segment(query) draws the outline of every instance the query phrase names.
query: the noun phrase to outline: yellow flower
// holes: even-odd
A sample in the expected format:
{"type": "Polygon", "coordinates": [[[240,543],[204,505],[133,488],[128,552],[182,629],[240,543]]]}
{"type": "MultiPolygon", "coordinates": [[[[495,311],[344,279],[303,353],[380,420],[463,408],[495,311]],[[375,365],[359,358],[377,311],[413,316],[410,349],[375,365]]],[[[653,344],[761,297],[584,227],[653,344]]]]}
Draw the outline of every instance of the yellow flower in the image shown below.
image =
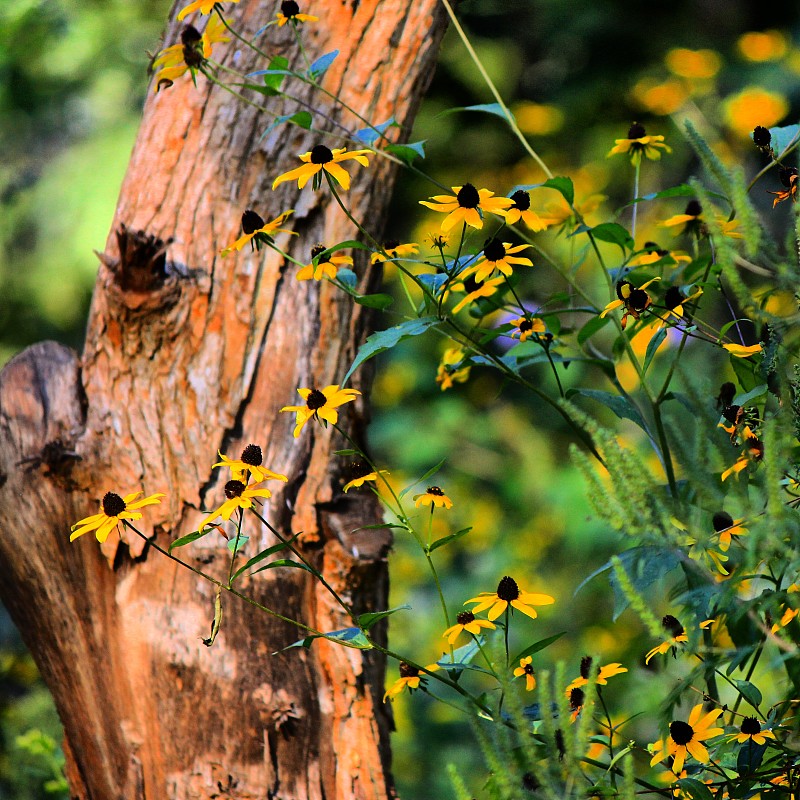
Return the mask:
{"type": "Polygon", "coordinates": [[[708,49],[693,50],[686,48],[673,48],[665,55],[665,62],[668,69],[675,75],[692,80],[707,80],[714,77],[722,67],[722,59],[716,51],[708,49]]]}
{"type": "Polygon", "coordinates": [[[365,462],[354,462],[350,467],[351,479],[343,486],[343,492],[346,493],[352,488],[359,488],[366,482],[377,482],[380,476],[390,474],[388,470],[373,470],[372,466],[365,462]]]}
{"type": "Polygon", "coordinates": [[[642,155],[651,160],[660,160],[663,151],[671,154],[671,148],[665,144],[663,135],[647,135],[645,127],[638,122],[634,122],[629,129],[627,138],[615,140],[615,146],[608,152],[607,157],[617,154],[630,153],[632,165],[637,166],[641,161],[642,155]]]}
{"type": "Polygon", "coordinates": [[[668,259],[678,263],[691,263],[692,259],[689,255],[680,251],[670,251],[666,249],[659,248],[658,244],[651,241],[646,241],[643,246],[643,252],[637,255],[628,262],[628,266],[632,267],[637,266],[648,266],[659,262],[663,259],[668,260],[664,263],[669,263],[668,259]]]}
{"type": "Polygon", "coordinates": [[[678,286],[670,286],[667,290],[664,297],[664,305],[667,311],[663,314],[657,314],[661,320],[660,328],[665,326],[669,323],[670,318],[674,318],[678,322],[682,320],[684,312],[683,304],[698,299],[703,293],[702,288],[699,288],[689,296],[684,296],[678,286]]]}
{"type": "Polygon", "coordinates": [[[499,287],[506,284],[506,278],[501,276],[484,281],[477,281],[471,276],[467,275],[464,279],[460,280],[452,285],[451,289],[455,292],[467,292],[466,296],[452,308],[452,313],[456,314],[469,304],[482,297],[489,297],[493,295],[498,291],[499,287]]]}
{"type": "Polygon", "coordinates": [[[303,188],[309,179],[313,178],[313,188],[318,189],[321,183],[323,171],[344,190],[350,189],[350,174],[339,165],[343,161],[352,159],[363,166],[369,166],[367,155],[373,151],[365,149],[347,152],[345,148],[331,149],[324,145],[316,145],[312,150],[299,156],[300,160],[305,162],[302,166],[282,174],[275,179],[272,186],[273,190],[282,182],[297,180],[299,189],[303,188]]]}
{"type": "MultiPolygon", "coordinates": [[[[645,659],[645,665],[657,654],[665,654],[671,649],[674,657],[676,655],[677,647],[688,642],[688,636],[680,622],[673,615],[665,615],[662,620],[662,626],[670,633],[670,637],[647,653],[645,659]]],[[[706,629],[714,623],[713,618],[700,623],[699,628],[706,629]]]]}
{"type": "Polygon", "coordinates": [[[100,513],[81,519],[71,527],[70,542],[88,532],[96,530],[96,539],[101,543],[105,542],[112,530],[126,520],[136,520],[141,519],[143,514],[137,510],[149,505],[159,504],[165,493],[158,493],[136,500],[142,492],[136,492],[121,497],[113,492],[107,492],[102,499],[100,506],[100,513]]]}
{"type": "Polygon", "coordinates": [[[532,335],[538,335],[546,333],[546,326],[540,318],[536,317],[531,318],[527,317],[519,317],[510,321],[510,324],[515,325],[515,330],[511,333],[512,338],[519,336],[520,342],[524,342],[532,335]]]}
{"type": "Polygon", "coordinates": [[[230,41],[220,17],[214,16],[209,21],[202,35],[191,25],[184,26],[181,35],[181,43],[173,45],[160,52],[153,63],[153,68],[159,68],[155,75],[154,84],[154,92],[170,87],[177,78],[190,71],[194,81],[197,70],[201,68],[212,54],[213,44],[230,41]]]}
{"type": "Polygon", "coordinates": [[[688,92],[682,81],[671,78],[662,82],[652,78],[642,78],[634,86],[631,92],[633,98],[640,106],[656,115],[662,116],[672,114],[682,107],[688,97],[688,92]]]}
{"type": "MultiPolygon", "coordinates": [[[[406,663],[402,660],[399,664],[399,670],[401,677],[394,682],[385,693],[383,699],[385,703],[388,698],[392,700],[402,692],[407,687],[409,692],[425,686],[426,678],[420,675],[421,670],[406,663]]],[[[435,671],[439,669],[439,665],[434,663],[426,666],[424,670],[431,671],[435,671]]]]}
{"type": "Polygon", "coordinates": [[[464,383],[468,380],[471,368],[471,364],[459,369],[453,369],[454,365],[460,364],[464,360],[465,354],[463,350],[458,348],[448,348],[445,352],[439,365],[437,371],[436,381],[440,386],[442,392],[452,387],[455,382],[464,383]]]}
{"type": "Polygon", "coordinates": [[[464,602],[466,603],[476,603],[472,613],[477,613],[488,609],[487,615],[490,622],[494,620],[510,607],[514,608],[534,619],[539,615],[532,605],[547,605],[555,602],[554,598],[548,595],[528,592],[521,590],[515,580],[509,576],[505,576],[500,580],[496,593],[486,592],[481,593],[476,597],[464,602]]]}
{"type": "Polygon", "coordinates": [[[430,505],[432,512],[434,507],[449,509],[453,506],[451,499],[446,495],[440,487],[436,486],[432,486],[427,488],[426,492],[414,496],[415,506],[419,508],[424,505],[430,505]]]}
{"type": "Polygon", "coordinates": [[[781,167],[779,170],[780,179],[785,188],[783,190],[766,192],[776,196],[773,202],[773,208],[779,203],[789,199],[795,202],[797,201],[798,181],[798,169],[795,167],[781,167]]]}
{"type": "Polygon", "coordinates": [[[755,62],[763,62],[782,59],[786,54],[788,47],[787,37],[780,31],[774,30],[759,32],[749,32],[742,35],[737,42],[737,47],[745,59],[755,62]]]}
{"type": "MultiPolygon", "coordinates": [[[[566,689],[566,695],[569,696],[572,690],[588,684],[592,673],[592,658],[588,656],[584,656],[581,660],[579,677],[573,680],[566,689]]],[[[620,662],[613,662],[600,668],[595,683],[599,685],[607,685],[608,678],[628,671],[628,669],[623,667],[620,662]]]]}
{"type": "Polygon", "coordinates": [[[627,317],[631,316],[638,321],[643,312],[652,304],[652,300],[645,290],[650,284],[661,279],[658,276],[635,288],[628,280],[618,281],[616,289],[618,300],[610,302],[599,315],[601,319],[613,310],[625,306],[625,311],[621,320],[621,327],[625,329],[627,322],[627,317]]]}
{"type": "Polygon", "coordinates": [[[732,355],[736,357],[745,358],[763,352],[763,344],[759,342],[756,344],[748,346],[732,343],[722,344],[722,347],[732,355]]]}
{"type": "Polygon", "coordinates": [[[517,190],[510,197],[512,204],[507,210],[505,219],[507,225],[514,225],[521,219],[525,224],[529,228],[534,232],[543,230],[548,226],[534,211],[530,210],[530,196],[528,192],[523,190],[517,190]]]}
{"type": "Polygon", "coordinates": [[[491,622],[487,620],[476,618],[472,612],[468,611],[462,611],[457,616],[457,624],[450,627],[441,635],[447,639],[449,644],[453,645],[461,634],[465,631],[475,636],[479,635],[482,629],[496,629],[496,626],[491,622]]]}
{"type": "Polygon", "coordinates": [[[379,251],[373,252],[370,258],[370,263],[374,264],[391,260],[403,259],[408,256],[417,255],[419,247],[416,243],[411,243],[401,244],[395,240],[390,240],[383,243],[383,252],[379,251]]]}
{"type": "Polygon", "coordinates": [[[356,389],[340,389],[338,385],[329,385],[321,390],[317,389],[301,388],[297,390],[306,404],[301,406],[284,406],[281,411],[292,411],[296,413],[296,424],[293,435],[297,439],[304,425],[313,418],[334,424],[338,421],[338,413],[337,408],[345,403],[352,401],[362,393],[356,389]]]}
{"type": "Polygon", "coordinates": [[[735,520],[727,512],[721,511],[713,514],[712,524],[716,533],[719,537],[719,546],[721,551],[725,552],[729,549],[732,541],[732,537],[746,535],[748,532],[747,528],[742,525],[743,518],[735,520]]]}
{"type": "Polygon", "coordinates": [[[748,86],[736,94],[729,97],[724,101],[723,112],[728,126],[736,133],[742,137],[749,137],[755,126],[772,127],[781,121],[789,111],[789,104],[784,95],[766,90],[758,86],[748,86]]]}
{"type": "Polygon", "coordinates": [[[312,262],[300,269],[296,277],[298,281],[313,280],[321,280],[325,277],[333,281],[336,277],[340,267],[353,265],[353,259],[349,256],[343,256],[329,255],[323,259],[319,258],[315,266],[314,261],[327,249],[324,245],[320,244],[313,247],[311,251],[312,262]]]}
{"type": "MultiPolygon", "coordinates": [[[[187,15],[196,11],[204,15],[210,14],[216,4],[220,0],[195,0],[182,9],[177,16],[178,21],[183,20],[187,15]]],[[[227,2],[238,3],[240,0],[227,0],[227,2]]]]}
{"type": "Polygon", "coordinates": [[[536,686],[536,679],[532,664],[532,657],[530,655],[520,659],[520,665],[514,669],[513,673],[515,677],[520,677],[525,676],[526,684],[526,691],[532,691],[536,686]]]}
{"type": "Polygon", "coordinates": [[[247,209],[242,215],[241,224],[244,235],[219,252],[222,257],[235,250],[240,251],[250,241],[252,249],[259,249],[263,245],[272,243],[274,235],[278,233],[288,233],[292,235],[299,235],[295,232],[280,227],[293,212],[293,209],[284,212],[267,224],[254,210],[247,209]]]}
{"type": "Polygon", "coordinates": [[[742,721],[740,731],[727,737],[729,741],[735,741],[742,744],[749,741],[756,745],[765,745],[767,737],[774,740],[776,738],[772,730],[762,730],[760,723],[755,717],[745,717],[742,721]]]}
{"type": "Polygon", "coordinates": [[[224,492],[226,499],[218,508],[211,512],[202,524],[200,530],[214,520],[221,516],[223,520],[229,520],[235,510],[251,508],[260,498],[267,499],[273,494],[267,488],[258,488],[255,484],[247,486],[241,480],[230,480],[225,484],[224,492]]]}
{"type": "Polygon", "coordinates": [[[235,480],[246,482],[251,474],[255,482],[259,483],[268,480],[278,480],[286,482],[288,480],[286,476],[272,471],[262,466],[263,454],[260,446],[253,444],[248,444],[242,452],[240,459],[236,460],[231,459],[219,452],[220,461],[214,464],[213,467],[228,467],[231,471],[231,477],[235,480]]]}
{"type": "Polygon", "coordinates": [[[319,17],[301,13],[298,4],[293,0],[285,0],[281,3],[280,12],[276,14],[279,27],[284,25],[288,22],[295,24],[305,22],[314,22],[319,21],[319,17]]]}
{"type": "Polygon", "coordinates": [[[474,276],[475,282],[483,283],[496,269],[504,275],[509,276],[513,273],[513,265],[520,265],[533,266],[533,262],[528,258],[512,255],[532,246],[528,244],[522,244],[513,246],[509,243],[503,243],[493,237],[485,243],[482,257],[472,266],[462,272],[459,277],[463,280],[469,276],[474,276]]]}
{"type": "Polygon", "coordinates": [[[512,205],[512,199],[505,197],[495,197],[493,192],[486,189],[476,189],[471,183],[467,183],[462,186],[451,187],[454,195],[437,195],[430,199],[435,202],[425,201],[418,201],[423,205],[435,211],[448,214],[441,226],[441,230],[446,233],[460,222],[477,229],[482,229],[483,225],[481,211],[500,215],[504,217],[508,208],[512,205]]]}
{"type": "Polygon", "coordinates": [[[710,727],[722,713],[722,709],[717,709],[704,713],[702,704],[698,704],[691,710],[688,722],[678,721],[671,722],[669,729],[669,736],[653,745],[653,756],[649,765],[653,766],[671,755],[674,759],[672,770],[676,775],[682,771],[687,755],[702,763],[707,763],[709,759],[708,751],[701,742],[723,733],[725,729],[710,727]]]}
{"type": "Polygon", "coordinates": [[[745,442],[745,448],[737,461],[729,468],[722,473],[721,480],[724,481],[732,475],[737,475],[752,463],[758,463],[763,459],[764,451],[764,446],[762,442],[754,436],[749,436],[745,442]]]}
{"type": "MultiPolygon", "coordinates": [[[[549,203],[545,205],[545,209],[539,216],[542,223],[547,227],[551,227],[567,223],[571,220],[575,222],[575,214],[563,198],[558,201],[549,203]]],[[[575,209],[580,215],[584,217],[597,209],[607,197],[601,194],[592,194],[580,203],[575,203],[575,209]]]]}

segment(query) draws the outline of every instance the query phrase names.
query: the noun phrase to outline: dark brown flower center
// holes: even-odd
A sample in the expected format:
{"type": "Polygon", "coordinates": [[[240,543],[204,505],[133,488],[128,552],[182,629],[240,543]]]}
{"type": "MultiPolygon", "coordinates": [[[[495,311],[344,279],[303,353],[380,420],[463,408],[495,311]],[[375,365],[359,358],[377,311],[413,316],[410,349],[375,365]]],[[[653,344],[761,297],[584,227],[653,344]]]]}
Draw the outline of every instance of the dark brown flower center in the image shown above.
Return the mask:
{"type": "Polygon", "coordinates": [[[698,217],[702,214],[702,206],[698,200],[694,199],[687,204],[684,213],[689,216],[698,217]]]}
{"type": "Polygon", "coordinates": [[[349,473],[352,480],[362,478],[368,475],[374,471],[372,466],[368,462],[362,461],[353,461],[349,466],[349,473]]]}
{"type": "Polygon", "coordinates": [[[627,139],[640,139],[646,135],[646,129],[641,123],[635,122],[629,127],[627,139]]]}
{"type": "Polygon", "coordinates": [[[522,788],[527,791],[532,792],[536,791],[540,788],[540,784],[537,778],[532,773],[528,772],[523,775],[522,780],[522,788]]]}
{"type": "Polygon", "coordinates": [[[519,598],[519,587],[515,580],[509,576],[504,576],[498,584],[497,593],[498,598],[507,602],[510,602],[519,598]]]}
{"type": "Polygon", "coordinates": [[[756,126],[753,131],[752,138],[757,147],[768,147],[771,142],[771,136],[770,132],[766,127],[760,126],[756,126]]]}
{"type": "Polygon", "coordinates": [[[431,486],[427,488],[427,494],[439,497],[444,497],[444,492],[440,487],[436,486],[431,486]]]}
{"type": "Polygon", "coordinates": [[[102,504],[103,512],[109,517],[117,517],[126,510],[126,504],[122,498],[117,494],[112,492],[108,492],[103,496],[102,504]]]}
{"type": "Polygon", "coordinates": [[[741,726],[741,733],[749,735],[755,735],[761,733],[761,725],[755,717],[747,717],[743,719],[741,726]]]}
{"type": "Polygon", "coordinates": [[[525,674],[528,675],[534,675],[534,670],[531,663],[527,663],[523,668],[525,674]]]}
{"type": "Polygon", "coordinates": [[[736,387],[734,383],[730,382],[725,382],[720,386],[720,390],[717,399],[717,407],[724,407],[731,405],[736,393],[736,387]]]}
{"type": "Polygon", "coordinates": [[[399,665],[399,672],[402,678],[408,678],[417,677],[419,674],[419,669],[410,665],[405,662],[401,661],[399,665]]]}
{"type": "Polygon", "coordinates": [[[186,25],[181,34],[181,39],[183,46],[183,56],[185,64],[189,67],[195,69],[199,68],[204,62],[204,57],[203,48],[201,43],[202,39],[201,35],[192,25],[186,25]]]}
{"type": "Polygon", "coordinates": [[[331,150],[324,145],[317,145],[311,150],[310,159],[310,163],[321,165],[333,161],[333,154],[331,150]]]}
{"type": "Polygon", "coordinates": [[[579,687],[575,687],[570,692],[569,701],[571,710],[576,710],[582,706],[585,698],[585,692],[579,687]]]}
{"type": "Polygon", "coordinates": [[[478,190],[471,183],[466,183],[459,191],[457,194],[457,200],[460,207],[471,209],[479,207],[480,197],[478,190]]]}
{"type": "Polygon", "coordinates": [[[478,291],[485,283],[482,281],[477,281],[474,276],[475,275],[471,275],[464,280],[464,287],[467,293],[471,294],[478,291]]]}
{"type": "Polygon", "coordinates": [[[186,47],[193,47],[200,43],[202,37],[199,31],[193,25],[185,25],[181,33],[181,43],[186,47]]]}
{"type": "Polygon", "coordinates": [[[325,406],[327,399],[323,392],[317,389],[313,389],[310,393],[306,401],[307,407],[310,409],[315,411],[325,406]]]}
{"type": "Polygon", "coordinates": [[[533,330],[533,325],[532,321],[528,319],[524,319],[519,325],[519,331],[523,333],[529,331],[533,330]]]}
{"type": "Polygon", "coordinates": [[[264,227],[264,220],[257,213],[249,209],[242,214],[242,228],[245,234],[250,234],[264,227]]]}
{"type": "Polygon", "coordinates": [[[527,211],[530,207],[530,196],[528,192],[523,190],[518,190],[511,195],[511,199],[513,203],[512,207],[521,211],[527,211]]]}
{"type": "Polygon", "coordinates": [[[679,288],[675,286],[671,286],[667,290],[664,301],[667,308],[671,310],[681,305],[685,299],[679,288]]]}
{"type": "Polygon", "coordinates": [[[224,493],[227,499],[231,499],[241,496],[245,489],[245,484],[238,480],[231,480],[226,483],[224,489],[224,493]]]}
{"type": "Polygon", "coordinates": [[[735,404],[726,406],[722,411],[722,416],[729,422],[736,424],[740,418],[742,410],[741,406],[735,404]]]}
{"type": "Polygon", "coordinates": [[[312,247],[311,252],[311,258],[313,259],[323,253],[327,249],[324,244],[319,244],[312,247]]]}
{"type": "Polygon", "coordinates": [[[585,656],[581,658],[580,667],[580,673],[581,677],[588,680],[591,671],[592,663],[592,658],[589,656],[585,656]]]}
{"type": "Polygon", "coordinates": [[[626,303],[627,307],[631,310],[636,311],[643,311],[649,305],[649,297],[644,290],[636,288],[631,291],[626,303]]]}
{"type": "Polygon", "coordinates": [[[507,252],[503,243],[493,237],[486,244],[483,251],[485,257],[488,261],[493,262],[499,261],[505,257],[507,252]]]}
{"type": "Polygon", "coordinates": [[[393,240],[388,240],[384,242],[384,250],[388,252],[393,250],[397,248],[401,243],[397,240],[391,239],[393,240]]]}
{"type": "Polygon", "coordinates": [[[263,458],[261,447],[254,444],[248,444],[241,453],[241,461],[252,466],[259,466],[262,464],[263,458]]]}
{"type": "Polygon", "coordinates": [[[290,18],[295,16],[300,13],[299,5],[294,0],[285,0],[280,4],[281,12],[285,17],[290,18]]]}
{"type": "Polygon", "coordinates": [[[764,443],[754,437],[748,437],[746,444],[747,451],[750,457],[751,458],[756,461],[760,461],[763,457],[764,453],[764,443]]]}
{"type": "Polygon", "coordinates": [[[467,625],[475,620],[474,614],[470,611],[462,611],[457,616],[457,623],[460,625],[467,625]]]}
{"type": "Polygon", "coordinates": [[[791,188],[793,183],[797,180],[798,170],[796,167],[781,167],[779,170],[779,177],[781,182],[784,187],[791,188]]]}
{"type": "Polygon", "coordinates": [[[712,522],[715,532],[720,532],[732,526],[734,521],[730,514],[721,510],[713,515],[712,522]]]}
{"type": "Polygon", "coordinates": [[[673,615],[665,615],[662,619],[662,627],[669,632],[671,636],[676,637],[684,633],[684,629],[680,622],[673,615]]]}
{"type": "Polygon", "coordinates": [[[686,745],[694,738],[694,730],[690,725],[682,721],[672,721],[669,728],[670,735],[674,742],[679,745],[686,745]]]}

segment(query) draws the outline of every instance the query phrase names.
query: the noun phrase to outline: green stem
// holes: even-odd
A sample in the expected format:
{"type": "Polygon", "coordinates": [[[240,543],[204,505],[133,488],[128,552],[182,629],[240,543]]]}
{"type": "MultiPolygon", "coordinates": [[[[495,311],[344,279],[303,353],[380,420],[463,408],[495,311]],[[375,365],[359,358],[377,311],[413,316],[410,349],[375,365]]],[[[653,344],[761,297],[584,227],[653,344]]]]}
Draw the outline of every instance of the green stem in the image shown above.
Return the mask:
{"type": "Polygon", "coordinates": [[[379,251],[383,250],[382,245],[355,219],[342,201],[335,187],[335,182],[328,172],[323,169],[322,171],[327,179],[328,184],[335,199],[338,204],[342,209],[348,218],[353,224],[368,240],[372,242],[379,251]]]}
{"type": "Polygon", "coordinates": [[[243,518],[243,508],[238,508],[238,518],[236,534],[234,542],[234,546],[231,557],[228,579],[228,586],[231,586],[234,566],[238,549],[238,545],[241,537],[241,533],[243,518]]]}
{"type": "MultiPolygon", "coordinates": [[[[641,159],[639,159],[635,166],[633,197],[634,201],[638,198],[639,194],[639,185],[640,175],[641,159]]],[[[638,211],[639,202],[634,202],[632,207],[632,219],[631,236],[635,242],[638,211]]]]}

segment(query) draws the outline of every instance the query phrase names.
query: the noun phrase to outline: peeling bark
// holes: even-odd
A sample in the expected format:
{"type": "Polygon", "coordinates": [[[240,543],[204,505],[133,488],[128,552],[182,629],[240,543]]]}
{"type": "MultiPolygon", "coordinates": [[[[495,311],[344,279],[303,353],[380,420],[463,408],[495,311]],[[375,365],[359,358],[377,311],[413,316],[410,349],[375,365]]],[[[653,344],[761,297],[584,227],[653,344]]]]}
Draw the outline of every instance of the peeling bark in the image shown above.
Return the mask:
{"type": "MultiPolygon", "coordinates": [[[[343,442],[313,424],[295,441],[292,416],[277,410],[297,401],[296,388],[339,382],[370,324],[363,310],[324,284],[296,282],[294,267],[271,249],[219,258],[218,251],[238,236],[241,212],[252,207],[266,220],[293,206],[290,224],[299,235],[279,234],[276,244],[304,263],[316,242],[331,244],[358,236],[328,192],[286,184],[271,192],[273,177],[297,165],[296,156],[321,142],[320,135],[284,125],[262,136],[271,121],[199,77],[197,90],[187,78],[149,98],[95,286],[83,358],[50,341],[27,349],[0,372],[0,595],[25,638],[54,696],[64,727],[70,795],[81,800],[188,798],[382,798],[394,796],[388,768],[388,713],[381,702],[384,663],[376,654],[320,643],[272,656],[303,633],[223,592],[225,621],[213,647],[202,646],[213,614],[214,587],[163,557],[137,536],[112,534],[102,547],[90,535],[69,544],[70,524],[94,512],[104,492],[166,491],[163,505],[146,508],[143,531],[161,546],[199,526],[205,509],[221,502],[226,474],[211,468],[219,451],[236,457],[250,441],[263,447],[265,465],[290,477],[267,502],[266,515],[284,532],[301,532],[304,552],[358,612],[386,608],[388,537],[378,531],[351,532],[381,518],[369,495],[341,494],[345,464],[331,453],[343,442]]],[[[322,23],[301,29],[309,53],[341,52],[325,77],[324,86],[373,123],[396,117],[405,136],[432,70],[444,23],[435,1],[364,0],[348,3],[319,0],[313,10],[322,23]]],[[[268,607],[322,631],[345,627],[349,620],[307,573],[298,570],[270,570],[245,580],[239,588],[268,607]]],[[[380,231],[396,174],[393,163],[374,156],[369,170],[355,169],[347,199],[354,214],[380,231]]],[[[227,548],[213,533],[179,552],[190,562],[221,579],[227,578],[227,548]]],[[[364,127],[351,113],[302,85],[292,93],[325,113],[315,123],[324,129],[364,127]]],[[[236,29],[254,34],[275,12],[247,0],[227,10],[236,29]]],[[[290,30],[272,26],[260,45],[271,54],[285,54],[298,69],[302,65],[290,30]]],[[[214,49],[224,63],[245,73],[266,66],[230,43],[214,49]]],[[[363,440],[367,412],[364,398],[343,408],[340,419],[355,438],[363,440]]],[[[275,542],[268,529],[250,526],[245,558],[275,542]]],[[[362,292],[375,285],[376,273],[355,253],[362,292]]],[[[296,105],[279,97],[268,100],[276,115],[294,112],[296,105]]],[[[366,394],[370,375],[362,369],[352,384],[366,394]]],[[[167,41],[177,41],[180,26],[173,22],[167,41]]]]}

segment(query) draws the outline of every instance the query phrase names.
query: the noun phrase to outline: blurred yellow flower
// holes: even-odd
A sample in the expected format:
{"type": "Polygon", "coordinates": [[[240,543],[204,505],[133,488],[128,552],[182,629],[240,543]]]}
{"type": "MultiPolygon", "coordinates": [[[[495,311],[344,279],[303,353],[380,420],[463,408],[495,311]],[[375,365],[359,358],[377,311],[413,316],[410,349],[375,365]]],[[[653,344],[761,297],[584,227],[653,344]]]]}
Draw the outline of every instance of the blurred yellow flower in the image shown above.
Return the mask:
{"type": "Polygon", "coordinates": [[[671,114],[681,108],[687,99],[689,94],[682,82],[673,78],[668,79],[662,82],[652,78],[643,78],[636,83],[631,92],[632,99],[646,110],[656,115],[663,116],[671,114]]]}
{"type": "Polygon", "coordinates": [[[783,58],[788,50],[788,38],[783,32],[776,30],[769,30],[761,32],[749,32],[742,35],[737,42],[738,50],[745,59],[754,62],[763,62],[777,60],[783,58]]]}
{"type": "Polygon", "coordinates": [[[562,127],[564,120],[563,112],[555,106],[530,102],[523,102],[512,108],[518,126],[523,133],[530,135],[546,135],[556,132],[562,127]]]}
{"type": "Polygon", "coordinates": [[[768,128],[774,126],[784,118],[789,110],[789,104],[784,95],[775,92],[771,92],[757,86],[748,86],[736,94],[728,97],[723,104],[723,113],[728,126],[740,136],[749,138],[754,128],[759,125],[768,128]]]}
{"type": "Polygon", "coordinates": [[[672,73],[682,78],[703,80],[713,78],[719,71],[722,65],[722,59],[716,51],[709,49],[694,50],[686,48],[673,48],[665,55],[665,64],[672,73]]]}

